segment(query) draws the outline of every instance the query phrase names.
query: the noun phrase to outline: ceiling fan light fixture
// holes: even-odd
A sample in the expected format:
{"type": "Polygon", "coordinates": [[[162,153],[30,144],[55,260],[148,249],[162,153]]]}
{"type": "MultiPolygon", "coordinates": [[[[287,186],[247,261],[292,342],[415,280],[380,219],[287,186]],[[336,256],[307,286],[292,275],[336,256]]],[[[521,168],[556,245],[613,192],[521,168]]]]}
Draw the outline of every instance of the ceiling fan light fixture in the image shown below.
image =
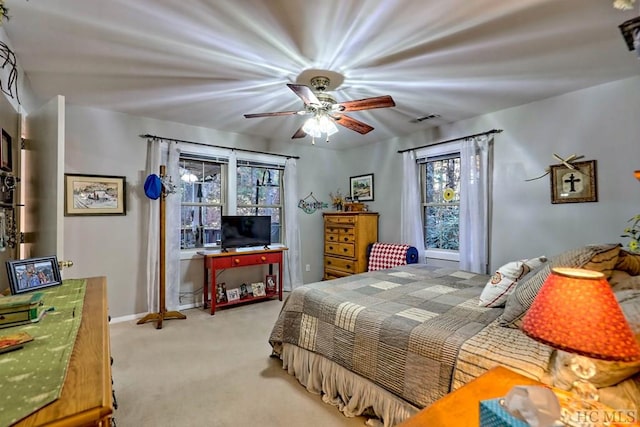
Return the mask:
{"type": "Polygon", "coordinates": [[[319,121],[317,117],[313,117],[308,119],[307,119],[302,128],[303,131],[314,138],[317,137],[321,137],[321,133],[320,128],[319,121]]]}
{"type": "Polygon", "coordinates": [[[308,119],[303,125],[302,130],[313,138],[320,138],[322,134],[326,134],[327,140],[329,136],[334,134],[338,132],[338,129],[334,122],[325,114],[319,114],[315,116],[308,119]]]}

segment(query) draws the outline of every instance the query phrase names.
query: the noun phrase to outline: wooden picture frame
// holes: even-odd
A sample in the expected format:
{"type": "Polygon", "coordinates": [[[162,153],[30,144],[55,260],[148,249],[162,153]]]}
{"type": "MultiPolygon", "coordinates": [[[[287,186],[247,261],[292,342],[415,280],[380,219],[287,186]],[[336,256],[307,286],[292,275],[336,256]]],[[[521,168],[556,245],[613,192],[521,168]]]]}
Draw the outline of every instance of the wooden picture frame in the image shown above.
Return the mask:
{"type": "Polygon", "coordinates": [[[126,178],[122,176],[71,174],[65,174],[65,216],[122,215],[126,215],[126,178]]]}
{"type": "Polygon", "coordinates": [[[56,256],[44,257],[6,261],[6,265],[11,293],[18,294],[28,292],[35,290],[59,285],[62,283],[59,266],[56,256]]]}
{"type": "Polygon", "coordinates": [[[598,202],[597,187],[597,178],[596,159],[591,161],[575,162],[570,164],[576,168],[572,169],[563,164],[555,165],[550,165],[551,185],[551,204],[590,202],[598,202]]]}
{"type": "Polygon", "coordinates": [[[2,129],[1,133],[0,148],[0,170],[11,172],[13,168],[12,155],[12,139],[8,132],[2,129]]]}
{"type": "Polygon", "coordinates": [[[350,177],[350,196],[353,202],[374,201],[374,174],[372,173],[370,174],[350,177]]]}

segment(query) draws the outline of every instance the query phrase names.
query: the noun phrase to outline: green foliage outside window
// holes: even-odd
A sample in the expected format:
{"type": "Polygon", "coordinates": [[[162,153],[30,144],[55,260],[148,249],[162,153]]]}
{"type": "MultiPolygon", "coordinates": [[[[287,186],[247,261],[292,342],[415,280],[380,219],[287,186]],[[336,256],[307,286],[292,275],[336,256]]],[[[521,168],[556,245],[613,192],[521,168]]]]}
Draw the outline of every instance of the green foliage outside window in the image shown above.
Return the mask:
{"type": "Polygon", "coordinates": [[[424,210],[425,244],[427,249],[441,249],[459,251],[459,208],[460,176],[460,159],[459,154],[443,157],[428,160],[423,166],[425,191],[424,198],[424,210]]]}

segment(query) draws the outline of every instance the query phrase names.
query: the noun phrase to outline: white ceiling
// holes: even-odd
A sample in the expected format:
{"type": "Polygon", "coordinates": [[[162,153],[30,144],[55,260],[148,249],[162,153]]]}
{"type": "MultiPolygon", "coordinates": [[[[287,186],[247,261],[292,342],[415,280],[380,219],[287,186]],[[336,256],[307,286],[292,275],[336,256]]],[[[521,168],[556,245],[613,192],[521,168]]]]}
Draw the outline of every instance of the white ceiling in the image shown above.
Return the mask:
{"type": "MultiPolygon", "coordinates": [[[[640,74],[640,60],[628,50],[617,25],[638,15],[638,5],[631,12],[614,9],[612,0],[124,0],[5,0],[11,19],[2,24],[36,94],[44,100],[61,93],[67,102],[171,121],[288,141],[305,118],[292,116],[246,119],[242,114],[302,109],[302,102],[285,84],[297,82],[298,75],[307,69],[327,69],[344,75],[344,82],[333,93],[338,102],[390,94],[396,102],[396,107],[353,112],[349,115],[376,128],[365,136],[345,128],[332,137],[332,148],[365,144],[587,87],[640,74]],[[441,118],[417,122],[416,118],[435,113],[441,118]]],[[[308,137],[291,143],[310,143],[308,137]]]]}

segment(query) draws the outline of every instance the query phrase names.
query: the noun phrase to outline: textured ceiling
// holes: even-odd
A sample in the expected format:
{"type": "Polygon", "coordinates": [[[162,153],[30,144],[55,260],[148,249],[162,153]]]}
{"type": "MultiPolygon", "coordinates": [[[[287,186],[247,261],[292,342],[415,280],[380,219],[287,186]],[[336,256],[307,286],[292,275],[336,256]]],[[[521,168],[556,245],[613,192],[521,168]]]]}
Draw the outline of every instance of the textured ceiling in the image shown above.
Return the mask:
{"type": "MultiPolygon", "coordinates": [[[[631,11],[614,10],[611,0],[385,0],[31,0],[5,0],[11,19],[2,24],[37,96],[46,99],[61,93],[68,102],[159,119],[288,141],[305,118],[292,116],[246,119],[242,114],[302,109],[302,102],[285,83],[308,83],[297,79],[307,69],[327,69],[345,76],[343,82],[333,93],[338,102],[390,94],[396,102],[396,107],[354,112],[349,115],[376,128],[365,136],[344,128],[331,138],[333,148],[363,145],[445,123],[640,74],[640,60],[628,50],[617,25],[638,15],[638,5],[631,11]],[[440,118],[419,122],[417,118],[436,113],[440,118]]],[[[297,144],[310,143],[307,138],[291,141],[297,144]]]]}

